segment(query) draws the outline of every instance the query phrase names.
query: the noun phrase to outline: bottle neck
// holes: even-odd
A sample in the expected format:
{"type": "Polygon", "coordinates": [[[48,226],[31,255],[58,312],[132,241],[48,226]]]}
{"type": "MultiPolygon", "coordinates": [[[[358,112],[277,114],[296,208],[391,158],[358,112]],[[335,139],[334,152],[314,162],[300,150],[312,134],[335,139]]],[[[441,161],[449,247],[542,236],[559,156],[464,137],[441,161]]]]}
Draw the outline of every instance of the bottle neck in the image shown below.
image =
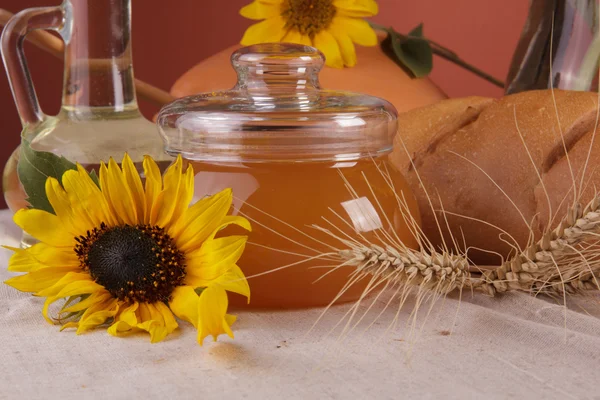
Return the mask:
{"type": "Polygon", "coordinates": [[[62,105],[62,113],[76,114],[82,117],[90,117],[116,113],[139,114],[135,93],[131,45],[131,0],[66,0],[64,4],[65,8],[65,27],[61,33],[65,42],[65,70],[62,105]]]}

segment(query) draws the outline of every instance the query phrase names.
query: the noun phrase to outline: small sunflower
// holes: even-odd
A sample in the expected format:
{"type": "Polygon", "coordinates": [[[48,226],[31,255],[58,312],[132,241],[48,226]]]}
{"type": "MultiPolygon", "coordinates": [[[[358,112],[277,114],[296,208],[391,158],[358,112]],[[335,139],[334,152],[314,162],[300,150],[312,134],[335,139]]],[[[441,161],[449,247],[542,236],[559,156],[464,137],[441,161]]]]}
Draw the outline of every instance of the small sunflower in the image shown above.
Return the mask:
{"type": "Polygon", "coordinates": [[[255,0],[254,2],[242,8],[239,13],[246,18],[263,21],[250,26],[246,31],[241,41],[242,46],[268,42],[286,42],[302,44],[316,47],[324,53],[327,65],[338,68],[345,66],[351,67],[356,64],[356,55],[354,43],[364,46],[373,46],[377,44],[377,38],[376,34],[369,24],[361,18],[375,16],[378,12],[378,4],[373,0],[255,0]]]}
{"type": "Polygon", "coordinates": [[[66,299],[57,320],[63,322],[63,328],[76,328],[78,334],[99,326],[107,326],[109,334],[117,336],[136,331],[148,331],[152,342],[159,342],[179,326],[174,316],[191,323],[198,329],[197,339],[200,345],[209,334],[216,340],[218,335],[225,333],[232,337],[231,325],[236,318],[226,313],[228,305],[227,290],[249,297],[249,288],[243,273],[236,264],[245,247],[246,236],[216,236],[222,228],[234,223],[250,231],[250,223],[242,217],[227,215],[232,202],[232,194],[229,189],[190,205],[194,188],[194,174],[190,165],[184,173],[181,157],[162,176],[156,164],[149,156],[142,162],[146,179],[144,185],[129,156],[125,155],[121,167],[113,160],[100,166],[99,187],[81,166],[63,173],[62,185],[54,178],[47,178],[45,189],[55,214],[36,209],[25,209],[15,213],[14,222],[41,242],[25,250],[12,248],[15,252],[9,262],[9,271],[28,272],[5,281],[14,288],[46,298],[42,313],[49,322],[54,322],[48,315],[49,306],[60,299],[66,299]]]}

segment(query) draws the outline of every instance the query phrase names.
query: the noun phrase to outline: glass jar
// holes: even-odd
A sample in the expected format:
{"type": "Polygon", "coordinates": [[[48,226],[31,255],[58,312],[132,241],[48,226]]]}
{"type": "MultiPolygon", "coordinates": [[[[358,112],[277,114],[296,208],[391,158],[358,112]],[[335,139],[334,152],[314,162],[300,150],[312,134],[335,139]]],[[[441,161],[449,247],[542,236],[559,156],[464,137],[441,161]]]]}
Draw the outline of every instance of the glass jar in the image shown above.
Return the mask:
{"type": "Polygon", "coordinates": [[[337,301],[357,300],[370,278],[365,277],[345,291],[345,285],[356,277],[356,267],[341,266],[335,255],[337,251],[349,248],[350,244],[339,240],[313,226],[318,225],[340,238],[378,244],[377,237],[385,233],[410,246],[417,246],[397,201],[406,201],[412,216],[419,222],[417,205],[405,179],[388,160],[397,128],[397,112],[386,100],[361,94],[320,89],[317,75],[324,62],[324,56],[312,47],[278,43],[244,47],[233,54],[232,63],[238,75],[238,83],[233,89],[181,98],[164,107],[158,115],[158,124],[166,151],[172,155],[180,154],[195,170],[195,200],[229,187],[234,191],[234,213],[246,216],[254,223],[248,244],[239,264],[249,278],[252,295],[251,304],[256,307],[299,307],[327,305],[343,291],[337,301]]]}
{"type": "MultiPolygon", "coordinates": [[[[107,161],[111,156],[120,161],[127,150],[141,173],[143,155],[150,155],[165,169],[173,160],[164,152],[154,124],[143,117],[138,108],[135,94],[132,61],[131,30],[131,0],[65,0],[60,6],[27,9],[15,15],[6,26],[2,34],[2,56],[17,109],[23,125],[22,138],[30,142],[34,150],[45,151],[60,155],[74,162],[78,162],[90,170],[97,170],[101,161],[107,161]],[[25,35],[36,29],[55,30],[65,42],[65,60],[62,101],[58,116],[45,115],[40,108],[28,70],[23,47],[25,35]]],[[[3,175],[4,196],[10,209],[14,211],[27,206],[26,195],[18,177],[19,147],[7,162],[3,175]]],[[[21,246],[33,245],[34,239],[24,233],[21,246]]]]}

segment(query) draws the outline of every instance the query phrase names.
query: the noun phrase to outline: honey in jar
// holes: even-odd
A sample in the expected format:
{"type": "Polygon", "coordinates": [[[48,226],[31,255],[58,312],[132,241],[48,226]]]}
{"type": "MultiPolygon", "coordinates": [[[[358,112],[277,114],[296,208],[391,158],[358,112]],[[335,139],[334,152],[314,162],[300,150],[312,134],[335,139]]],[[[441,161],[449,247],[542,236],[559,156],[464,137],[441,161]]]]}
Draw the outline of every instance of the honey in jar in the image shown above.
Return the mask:
{"type": "Polygon", "coordinates": [[[238,75],[238,84],[232,90],[196,95],[177,100],[161,110],[158,120],[166,151],[173,155],[179,154],[195,168],[195,200],[227,188],[233,188],[234,200],[232,213],[250,219],[253,228],[239,265],[249,278],[252,306],[284,308],[328,305],[333,301],[354,301],[364,292],[369,276],[361,279],[347,289],[347,283],[356,277],[356,267],[343,266],[337,254],[355,243],[377,243],[382,233],[415,247],[416,242],[407,224],[406,212],[402,212],[398,201],[404,201],[413,218],[419,220],[417,205],[406,181],[388,160],[397,126],[395,108],[385,100],[355,93],[321,90],[316,76],[324,61],[323,55],[314,48],[289,44],[266,44],[239,49],[231,58],[238,75]]]}

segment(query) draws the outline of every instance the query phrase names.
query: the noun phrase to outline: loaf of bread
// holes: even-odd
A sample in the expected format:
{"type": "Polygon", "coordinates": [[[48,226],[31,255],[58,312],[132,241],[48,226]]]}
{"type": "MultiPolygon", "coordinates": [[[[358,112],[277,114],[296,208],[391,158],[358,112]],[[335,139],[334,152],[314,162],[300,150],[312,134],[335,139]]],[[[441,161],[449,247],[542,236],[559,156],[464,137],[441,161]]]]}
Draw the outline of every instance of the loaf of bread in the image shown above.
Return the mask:
{"type": "Polygon", "coordinates": [[[542,90],[520,93],[499,99],[475,97],[444,100],[436,104],[404,113],[399,116],[399,129],[391,157],[393,162],[405,175],[417,197],[422,215],[424,232],[435,245],[440,246],[445,242],[449,248],[469,249],[468,255],[475,262],[481,264],[496,264],[511,253],[513,246],[525,247],[530,239],[538,239],[543,231],[556,225],[576,197],[586,203],[600,186],[597,169],[600,164],[600,137],[593,141],[598,122],[598,93],[542,90]]]}

